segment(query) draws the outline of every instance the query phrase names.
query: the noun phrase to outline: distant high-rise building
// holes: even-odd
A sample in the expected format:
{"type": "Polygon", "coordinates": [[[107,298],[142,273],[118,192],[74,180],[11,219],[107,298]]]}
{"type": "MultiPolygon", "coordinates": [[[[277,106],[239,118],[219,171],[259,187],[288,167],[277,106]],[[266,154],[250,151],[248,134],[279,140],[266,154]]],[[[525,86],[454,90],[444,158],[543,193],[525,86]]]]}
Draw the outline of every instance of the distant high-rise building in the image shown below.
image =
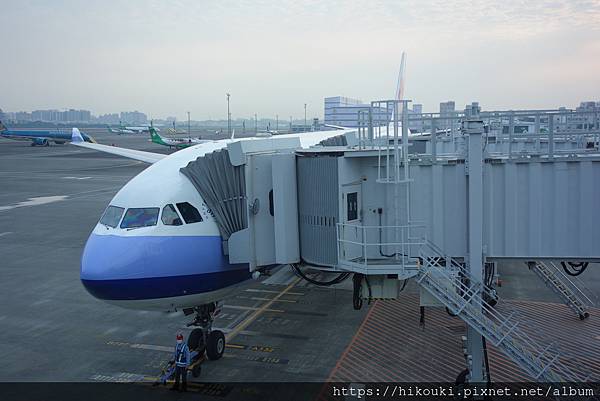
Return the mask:
{"type": "MultiPolygon", "coordinates": [[[[424,123],[422,119],[421,120],[411,121],[409,119],[409,123],[408,125],[410,129],[415,131],[418,132],[422,132],[424,129],[424,123]]],[[[412,115],[416,117],[420,117],[421,116],[423,112],[423,108],[422,104],[412,104],[412,109],[409,109],[409,116],[412,115]]]]}
{"type": "Polygon", "coordinates": [[[120,115],[120,119],[122,123],[127,124],[147,124],[148,120],[146,114],[143,113],[138,111],[134,111],[132,112],[121,112],[120,115]]]}
{"type": "Polygon", "coordinates": [[[65,111],[53,110],[34,110],[31,114],[31,121],[50,122],[89,122],[91,119],[91,112],[87,110],[80,110],[70,109],[65,111]]]}
{"type": "Polygon", "coordinates": [[[15,113],[15,119],[16,121],[20,121],[27,122],[32,121],[32,117],[31,113],[23,111],[21,111],[15,113]]]}
{"type": "MultiPolygon", "coordinates": [[[[328,97],[324,99],[324,123],[327,124],[348,127],[358,127],[359,124],[358,117],[359,112],[369,110],[370,105],[364,103],[360,100],[339,96],[334,97],[328,97]]],[[[389,112],[384,108],[380,108],[372,111],[372,118],[376,121],[384,122],[389,120],[391,115],[391,109],[389,112]]]]}
{"type": "Polygon", "coordinates": [[[119,114],[115,113],[110,113],[112,114],[107,114],[99,115],[96,120],[98,123],[107,124],[118,124],[120,120],[120,118],[119,114]]]}

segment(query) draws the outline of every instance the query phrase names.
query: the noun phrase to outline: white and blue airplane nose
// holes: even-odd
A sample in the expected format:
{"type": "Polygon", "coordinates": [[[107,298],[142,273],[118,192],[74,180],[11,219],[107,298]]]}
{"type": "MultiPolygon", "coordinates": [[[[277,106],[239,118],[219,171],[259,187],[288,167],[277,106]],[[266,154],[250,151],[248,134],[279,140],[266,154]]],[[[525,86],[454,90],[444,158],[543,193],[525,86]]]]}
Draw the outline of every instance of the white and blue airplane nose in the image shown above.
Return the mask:
{"type": "Polygon", "coordinates": [[[215,294],[249,279],[250,273],[247,264],[229,264],[228,259],[222,252],[221,236],[131,236],[103,235],[92,233],[87,242],[82,256],[80,278],[87,291],[95,297],[113,303],[128,303],[125,301],[144,301],[166,299],[177,297],[196,297],[195,302],[201,302],[202,295],[215,294]]]}

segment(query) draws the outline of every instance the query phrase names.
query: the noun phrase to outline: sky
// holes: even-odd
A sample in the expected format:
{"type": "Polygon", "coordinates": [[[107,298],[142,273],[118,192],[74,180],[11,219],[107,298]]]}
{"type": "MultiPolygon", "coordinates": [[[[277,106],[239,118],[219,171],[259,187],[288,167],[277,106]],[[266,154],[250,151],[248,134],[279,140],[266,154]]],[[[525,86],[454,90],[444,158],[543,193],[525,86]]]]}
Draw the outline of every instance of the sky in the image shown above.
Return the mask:
{"type": "Polygon", "coordinates": [[[600,0],[539,0],[471,1],[461,0],[333,1],[193,0],[163,1],[110,0],[68,1],[0,0],[0,108],[7,111],[61,108],[90,109],[95,115],[135,109],[145,112],[152,118],[176,117],[185,120],[189,110],[193,119],[227,119],[226,93],[230,93],[232,118],[267,117],[286,119],[303,117],[306,102],[308,117],[323,117],[323,97],[341,95],[369,101],[394,96],[402,50],[407,52],[405,97],[424,105],[424,111],[437,111],[441,101],[455,100],[458,108],[477,100],[485,110],[500,109],[574,107],[584,100],[600,100],[600,0]]]}

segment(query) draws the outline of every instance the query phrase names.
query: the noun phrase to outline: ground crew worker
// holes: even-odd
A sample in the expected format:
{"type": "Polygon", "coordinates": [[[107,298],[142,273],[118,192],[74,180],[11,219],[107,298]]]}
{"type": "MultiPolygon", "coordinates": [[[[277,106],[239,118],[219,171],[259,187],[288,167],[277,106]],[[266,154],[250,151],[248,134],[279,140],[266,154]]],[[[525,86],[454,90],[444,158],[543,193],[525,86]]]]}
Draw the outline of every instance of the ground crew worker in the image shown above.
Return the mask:
{"type": "Polygon", "coordinates": [[[187,369],[190,363],[190,353],[189,349],[187,345],[183,340],[184,338],[182,333],[178,333],[176,338],[176,342],[174,354],[175,372],[175,383],[172,388],[172,390],[179,390],[180,377],[182,384],[182,391],[187,391],[187,369]]]}

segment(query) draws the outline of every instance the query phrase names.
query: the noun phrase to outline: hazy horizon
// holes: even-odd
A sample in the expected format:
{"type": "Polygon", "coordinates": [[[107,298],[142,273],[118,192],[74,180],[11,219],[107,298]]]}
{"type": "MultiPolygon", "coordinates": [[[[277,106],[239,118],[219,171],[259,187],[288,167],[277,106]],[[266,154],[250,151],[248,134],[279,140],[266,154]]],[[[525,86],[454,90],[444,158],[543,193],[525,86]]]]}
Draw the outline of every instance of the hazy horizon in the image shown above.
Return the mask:
{"type": "Polygon", "coordinates": [[[486,109],[575,107],[580,101],[600,99],[600,0],[523,2],[515,0],[501,2],[439,1],[355,1],[351,2],[333,1],[234,1],[202,2],[182,0],[175,2],[147,1],[0,1],[0,34],[3,39],[0,68],[0,108],[7,111],[59,108],[83,108],[98,114],[137,109],[154,118],[173,116],[185,121],[189,110],[194,120],[227,119],[226,93],[231,93],[232,118],[248,118],[257,113],[260,118],[301,118],[308,103],[308,118],[323,115],[323,97],[342,95],[367,101],[391,97],[395,90],[401,52],[407,51],[406,97],[424,105],[424,111],[436,111],[441,101],[455,100],[458,109],[475,100],[486,109]]]}

